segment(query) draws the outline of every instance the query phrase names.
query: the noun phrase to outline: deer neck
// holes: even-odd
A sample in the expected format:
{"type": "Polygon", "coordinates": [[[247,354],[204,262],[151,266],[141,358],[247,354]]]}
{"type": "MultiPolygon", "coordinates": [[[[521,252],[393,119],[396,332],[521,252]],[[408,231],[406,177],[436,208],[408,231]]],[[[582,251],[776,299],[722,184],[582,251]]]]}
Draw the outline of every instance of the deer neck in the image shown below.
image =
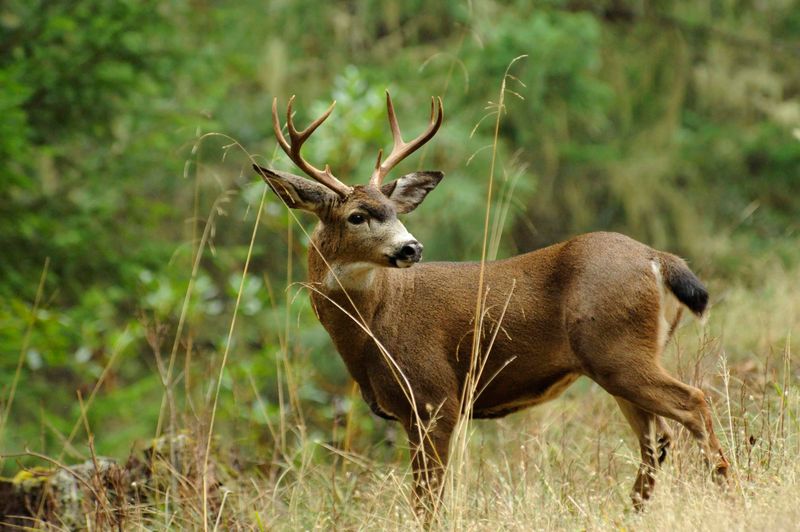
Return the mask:
{"type": "Polygon", "coordinates": [[[376,344],[363,330],[362,326],[372,330],[381,313],[381,306],[387,302],[378,294],[387,293],[387,284],[391,281],[386,274],[387,268],[359,263],[338,264],[334,261],[325,262],[313,246],[309,251],[308,262],[309,278],[311,289],[310,297],[316,315],[329,334],[352,376],[359,384],[364,393],[370,394],[371,384],[366,370],[378,356],[376,344]]]}

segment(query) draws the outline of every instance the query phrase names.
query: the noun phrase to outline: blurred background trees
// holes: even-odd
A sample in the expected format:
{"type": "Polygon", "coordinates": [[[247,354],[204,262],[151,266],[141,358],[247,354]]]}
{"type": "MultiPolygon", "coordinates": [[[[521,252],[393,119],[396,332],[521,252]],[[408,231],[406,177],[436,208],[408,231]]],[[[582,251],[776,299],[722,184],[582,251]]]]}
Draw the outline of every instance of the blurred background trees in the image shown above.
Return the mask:
{"type": "MultiPolygon", "coordinates": [[[[307,159],[330,165],[345,182],[365,182],[378,148],[390,144],[382,91],[391,90],[405,131],[421,129],[427,117],[429,95],[444,96],[446,125],[427,149],[395,173],[419,167],[443,170],[448,177],[407,225],[426,246],[426,260],[473,260],[479,257],[494,119],[501,83],[509,68],[498,148],[497,203],[508,206],[498,256],[530,250],[588,230],[616,230],[684,255],[710,283],[758,284],[768,270],[798,271],[800,228],[800,8],[797,1],[471,1],[243,1],[227,5],[202,1],[142,2],[89,0],[12,0],[0,6],[0,403],[5,411],[20,355],[23,369],[0,451],[28,446],[59,451],[79,414],[76,389],[87,397],[106,369],[90,415],[101,453],[124,454],[133,440],[149,437],[166,426],[162,382],[198,250],[202,253],[177,350],[179,362],[171,385],[184,423],[202,421],[222,353],[264,185],[251,172],[246,150],[279,167],[292,168],[276,151],[269,114],[273,96],[283,105],[295,93],[299,123],[317,115],[335,98],[337,109],[307,147],[307,159]],[[39,306],[30,312],[47,258],[48,264],[39,306]]],[[[353,393],[346,372],[294,281],[304,279],[306,236],[270,194],[262,215],[223,387],[220,418],[233,445],[262,452],[273,444],[270,427],[291,409],[289,395],[299,396],[304,426],[328,441],[345,414],[364,443],[390,438],[353,393]]],[[[307,229],[314,220],[299,215],[307,229]]]]}

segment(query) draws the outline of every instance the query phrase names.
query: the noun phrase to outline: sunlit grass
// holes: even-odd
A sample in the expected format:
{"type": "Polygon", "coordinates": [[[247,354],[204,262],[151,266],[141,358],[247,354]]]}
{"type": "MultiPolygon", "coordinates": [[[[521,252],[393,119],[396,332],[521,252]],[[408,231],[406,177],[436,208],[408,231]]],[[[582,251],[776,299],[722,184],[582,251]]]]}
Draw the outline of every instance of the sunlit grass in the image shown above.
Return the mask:
{"type": "MultiPolygon", "coordinates": [[[[671,453],[658,477],[654,498],[642,514],[633,511],[628,497],[639,463],[639,447],[611,397],[586,379],[578,382],[565,396],[549,404],[501,420],[470,423],[466,462],[459,467],[459,498],[448,500],[435,527],[442,529],[591,529],[604,528],[742,530],[791,528],[800,515],[797,505],[800,444],[800,398],[789,333],[798,326],[796,315],[782,341],[770,341],[758,324],[764,316],[754,315],[730,332],[749,334],[754,346],[767,341],[771,352],[752,353],[746,357],[726,358],[725,324],[741,312],[738,305],[718,304],[706,325],[685,324],[664,360],[684,381],[698,384],[711,395],[716,430],[734,466],[729,489],[722,491],[713,483],[694,442],[683,429],[671,423],[677,436],[671,453]]],[[[297,469],[289,465],[278,481],[262,479],[242,488],[243,501],[256,496],[270,502],[261,514],[274,529],[326,528],[407,530],[417,528],[410,505],[411,474],[406,460],[378,461],[363,453],[344,453],[315,442],[303,442],[303,447],[317,458],[297,469]]],[[[742,288],[731,288],[742,297],[749,297],[755,308],[769,304],[777,314],[791,310],[798,295],[796,288],[768,301],[742,288]]],[[[767,290],[783,285],[792,273],[766,281],[767,290]]]]}
{"type": "MultiPolygon", "coordinates": [[[[682,428],[672,424],[676,437],[665,467],[658,474],[654,498],[643,513],[634,513],[628,496],[640,462],[638,444],[612,398],[585,378],[554,402],[495,421],[464,421],[453,438],[444,499],[431,527],[440,530],[622,529],[663,530],[690,529],[718,530],[789,529],[799,520],[800,430],[800,395],[797,384],[797,364],[792,358],[798,346],[800,288],[795,281],[798,272],[770,263],[764,265],[764,282],[757,286],[711,282],[713,307],[706,324],[687,320],[664,356],[666,366],[682,379],[709,392],[716,430],[733,465],[731,484],[725,492],[712,483],[696,444],[682,428]]],[[[268,383],[279,391],[280,414],[275,423],[265,411],[272,451],[259,465],[238,466],[236,442],[215,422],[230,348],[236,337],[236,318],[260,221],[256,215],[223,351],[205,368],[207,381],[199,385],[204,399],[190,415],[177,397],[180,393],[175,376],[179,354],[185,347],[190,365],[191,335],[182,330],[194,284],[189,283],[169,358],[158,365],[164,387],[163,418],[155,433],[167,435],[167,451],[152,461],[165,475],[147,500],[114,509],[101,489],[87,518],[88,528],[100,528],[120,515],[126,528],[297,530],[310,529],[417,530],[421,524],[413,509],[412,480],[405,439],[401,434],[390,451],[352,443],[352,417],[321,437],[310,434],[303,413],[312,406],[302,404],[293,339],[299,335],[292,304],[297,291],[285,290],[284,328],[279,339],[277,382],[268,383]],[[188,447],[174,448],[173,438],[189,433],[188,447]],[[178,467],[188,457],[194,467],[178,467]]],[[[483,257],[496,253],[511,195],[502,195],[493,224],[491,194],[487,191],[483,257]]],[[[215,219],[210,215],[187,276],[193,280],[215,219]]],[[[89,441],[103,438],[103,427],[89,427],[84,409],[81,418],[89,441]]],[[[252,376],[237,387],[252,392],[266,411],[252,376]]],[[[496,105],[495,140],[503,109],[502,97],[496,105]]],[[[476,297],[476,314],[481,315],[480,297],[476,297]]],[[[51,517],[41,512],[38,524],[51,517]]],[[[294,258],[290,246],[288,273],[294,258]]]]}

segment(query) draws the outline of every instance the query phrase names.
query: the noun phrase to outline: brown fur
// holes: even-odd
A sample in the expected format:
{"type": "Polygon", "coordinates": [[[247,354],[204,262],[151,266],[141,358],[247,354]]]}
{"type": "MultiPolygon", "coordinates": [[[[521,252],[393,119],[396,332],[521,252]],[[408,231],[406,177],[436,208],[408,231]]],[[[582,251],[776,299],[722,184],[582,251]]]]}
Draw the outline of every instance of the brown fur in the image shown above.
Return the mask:
{"type": "MultiPolygon", "coordinates": [[[[472,407],[473,417],[496,417],[555,398],[579,376],[588,376],[617,398],[642,447],[643,465],[635,485],[635,502],[649,498],[653,483],[652,471],[665,455],[671,436],[660,415],[681,422],[699,439],[708,456],[716,457],[715,472],[724,477],[728,466],[711,426],[711,417],[702,392],[670,377],[658,362],[663,346],[657,342],[661,325],[662,289],[650,265],[654,262],[686,267],[681,259],[655,250],[617,233],[591,233],[527,254],[485,264],[486,305],[498,316],[514,285],[506,313],[487,360],[478,389],[485,388],[472,407]],[[651,425],[656,431],[658,449],[648,441],[651,425]]],[[[433,405],[436,418],[425,446],[436,477],[446,463],[450,434],[460,413],[460,398],[468,370],[480,265],[476,263],[423,263],[407,269],[379,268],[370,292],[326,290],[322,281],[329,269],[313,249],[309,252],[309,275],[312,285],[323,287],[311,296],[319,317],[367,401],[379,411],[401,421],[415,444],[417,416],[376,343],[340,309],[363,316],[369,329],[393,357],[411,384],[417,405],[433,405]]],[[[417,407],[424,423],[431,412],[417,407]]]]}

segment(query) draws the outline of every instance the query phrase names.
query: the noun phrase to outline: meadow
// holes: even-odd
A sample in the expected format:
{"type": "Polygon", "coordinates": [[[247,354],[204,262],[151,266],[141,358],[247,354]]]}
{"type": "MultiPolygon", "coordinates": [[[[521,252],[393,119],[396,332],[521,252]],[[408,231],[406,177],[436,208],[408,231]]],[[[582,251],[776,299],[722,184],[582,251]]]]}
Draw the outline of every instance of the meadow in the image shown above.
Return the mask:
{"type": "MultiPolygon", "coordinates": [[[[769,278],[758,292],[741,286],[720,287],[707,323],[685,323],[664,356],[665,365],[683,381],[700,387],[710,394],[715,427],[732,464],[732,479],[725,490],[713,483],[695,440],[681,427],[670,423],[677,437],[663,468],[658,474],[654,498],[642,513],[634,511],[628,497],[640,462],[638,444],[612,398],[595,384],[581,380],[554,402],[496,421],[466,421],[453,445],[463,446],[448,470],[444,505],[432,529],[441,530],[697,530],[791,530],[798,517],[798,460],[799,446],[797,364],[791,356],[797,341],[790,334],[798,327],[797,286],[790,271],[769,278]]],[[[229,511],[245,529],[253,522],[253,507],[267,529],[288,530],[308,529],[417,530],[422,525],[412,511],[411,475],[402,434],[387,450],[384,442],[372,447],[352,448],[349,422],[333,427],[333,438],[344,443],[337,445],[311,438],[289,420],[295,446],[278,452],[284,457],[266,476],[256,481],[250,478],[233,490],[229,511]]]]}
{"type": "Polygon", "coordinates": [[[430,260],[491,260],[534,249],[590,230],[614,230],[685,257],[711,292],[710,311],[702,322],[686,316],[662,359],[672,374],[708,393],[716,431],[732,465],[728,489],[716,487],[691,436],[671,421],[675,438],[646,511],[634,512],[629,495],[639,464],[639,446],[611,395],[582,378],[555,401],[497,420],[463,420],[454,439],[442,507],[430,527],[435,530],[789,530],[800,520],[800,362],[800,202],[800,107],[797,103],[798,63],[791,58],[800,40],[796,2],[778,2],[769,8],[728,2],[600,3],[590,8],[579,2],[444,2],[428,9],[401,1],[362,6],[326,5],[307,15],[316,2],[244,2],[236,6],[81,2],[12,3],[0,9],[1,62],[0,173],[0,486],[2,523],[19,529],[416,530],[425,526],[413,512],[407,442],[400,426],[372,416],[308,303],[305,263],[312,217],[287,211],[249,168],[252,162],[293,171],[273,140],[270,117],[271,100],[297,94],[299,123],[320,114],[335,98],[337,109],[306,148],[309,160],[329,164],[350,184],[366,180],[379,147],[390,145],[382,91],[390,88],[405,132],[423,129],[430,95],[443,96],[446,122],[434,141],[400,169],[440,169],[447,177],[419,210],[403,218],[430,260]]]}

